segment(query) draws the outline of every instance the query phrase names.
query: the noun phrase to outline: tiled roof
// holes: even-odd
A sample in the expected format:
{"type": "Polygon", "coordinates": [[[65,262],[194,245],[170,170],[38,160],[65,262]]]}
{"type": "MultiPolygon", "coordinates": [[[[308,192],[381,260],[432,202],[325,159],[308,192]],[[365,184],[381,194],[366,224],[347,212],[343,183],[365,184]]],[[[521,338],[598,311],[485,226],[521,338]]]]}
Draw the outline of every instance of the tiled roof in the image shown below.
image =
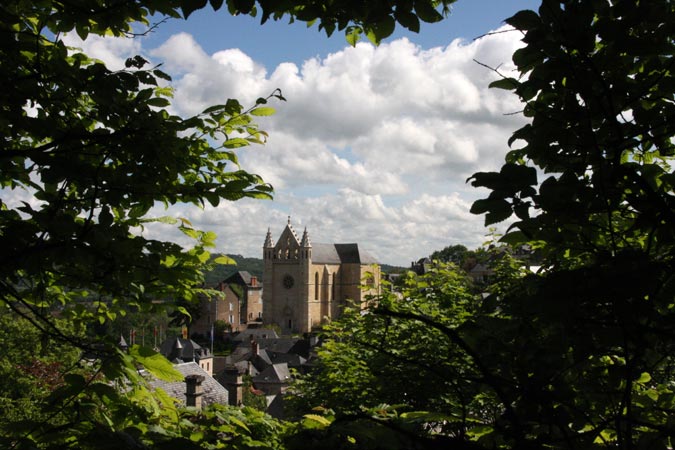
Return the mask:
{"type": "MultiPolygon", "coordinates": [[[[204,405],[208,405],[216,403],[223,404],[228,404],[228,390],[220,384],[197,364],[192,362],[173,365],[175,369],[185,376],[192,375],[200,375],[204,377],[202,384],[203,392],[202,401],[204,405]]],[[[176,399],[185,406],[186,399],[185,395],[186,389],[186,385],[185,381],[169,382],[157,379],[150,376],[149,383],[153,388],[161,388],[170,396],[176,399]]]]}

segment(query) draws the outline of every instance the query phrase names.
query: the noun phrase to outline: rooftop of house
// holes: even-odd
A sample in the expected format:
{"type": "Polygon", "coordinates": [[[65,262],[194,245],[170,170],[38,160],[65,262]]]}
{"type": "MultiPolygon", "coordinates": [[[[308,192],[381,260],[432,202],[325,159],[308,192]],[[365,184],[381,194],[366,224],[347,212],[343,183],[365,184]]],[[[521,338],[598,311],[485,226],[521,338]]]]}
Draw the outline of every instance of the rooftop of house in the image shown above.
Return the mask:
{"type": "Polygon", "coordinates": [[[255,276],[250,274],[248,271],[239,271],[234,273],[224,280],[223,279],[223,283],[228,284],[237,284],[251,288],[262,288],[262,281],[255,276]]]}
{"type": "Polygon", "coordinates": [[[273,338],[278,339],[279,337],[277,333],[273,329],[261,328],[248,328],[241,332],[234,337],[233,341],[248,342],[252,339],[258,340],[262,339],[273,338]]]}
{"type": "Polygon", "coordinates": [[[278,363],[271,365],[262,371],[257,375],[253,377],[253,383],[287,383],[291,381],[291,374],[287,364],[285,363],[278,363]]]}
{"type": "Polygon", "coordinates": [[[213,357],[208,349],[203,347],[192,340],[177,337],[175,338],[167,338],[160,346],[160,353],[169,360],[173,362],[179,362],[199,361],[199,360],[213,357]]]}
{"type": "MultiPolygon", "coordinates": [[[[309,356],[311,346],[308,339],[283,337],[272,337],[268,338],[259,338],[255,339],[259,349],[264,349],[276,353],[290,353],[299,355],[305,357],[305,358],[309,356]]],[[[251,344],[250,339],[238,343],[236,350],[241,351],[245,351],[239,349],[251,349],[251,344]]]]}
{"type": "MultiPolygon", "coordinates": [[[[173,365],[174,368],[180,372],[185,377],[192,375],[200,375],[204,377],[202,384],[202,388],[203,392],[202,401],[204,405],[217,404],[228,404],[228,390],[220,384],[197,364],[192,362],[173,365]]],[[[169,382],[152,377],[148,375],[149,377],[149,384],[154,388],[160,388],[165,391],[168,395],[176,399],[182,404],[186,405],[186,385],[185,381],[169,382]]]]}

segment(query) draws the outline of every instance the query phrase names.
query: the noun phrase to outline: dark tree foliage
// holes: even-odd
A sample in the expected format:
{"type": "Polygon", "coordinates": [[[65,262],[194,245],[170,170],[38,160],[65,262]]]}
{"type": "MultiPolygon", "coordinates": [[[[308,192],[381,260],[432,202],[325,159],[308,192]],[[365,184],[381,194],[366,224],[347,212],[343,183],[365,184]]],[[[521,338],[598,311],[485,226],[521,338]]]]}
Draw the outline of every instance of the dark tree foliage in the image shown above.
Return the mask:
{"type": "MultiPolygon", "coordinates": [[[[255,411],[218,408],[200,415],[179,409],[166,394],[148,389],[146,374],[174,381],[180,376],[167,361],[150,349],[134,345],[125,353],[116,348],[119,335],[106,339],[79,331],[96,323],[104,330],[113,321],[132,312],[144,319],[169,306],[187,312],[177,301],[191,302],[217,292],[204,288],[205,272],[214,263],[229,262],[229,258],[210,258],[216,235],[194,229],[187,220],[151,216],[153,206],[183,203],[200,206],[245,198],[271,199],[272,188],[259,177],[239,168],[235,149],[265,142],[267,134],[255,124],[254,117],[272,114],[271,100],[285,100],[278,90],[246,107],[233,98],[189,118],[170,113],[171,77],[139,56],[128,59],[123,70],[113,70],[75,49],[66,48],[63,33],[76,33],[84,40],[90,35],[134,36],[151,26],[150,20],[185,17],[208,4],[206,0],[19,0],[0,3],[0,131],[2,138],[0,162],[0,317],[27,328],[24,338],[37,337],[65,348],[61,362],[25,354],[27,379],[16,380],[28,391],[25,397],[9,394],[1,398],[6,411],[0,444],[13,448],[213,448],[225,442],[232,448],[278,447],[280,424],[255,411]],[[195,242],[186,250],[173,243],[143,237],[143,226],[154,221],[177,227],[195,242]],[[47,389],[36,389],[29,376],[43,377],[46,366],[60,373],[47,389]],[[71,351],[84,358],[86,370],[70,362],[71,351]],[[25,414],[14,414],[30,402],[25,414]]],[[[375,43],[392,32],[396,22],[415,31],[420,21],[440,20],[442,8],[453,2],[428,0],[387,2],[230,1],[226,5],[231,14],[259,14],[262,20],[285,18],[316,23],[329,34],[337,29],[345,31],[349,41],[355,42],[362,33],[375,43]]],[[[4,364],[2,373],[15,374],[17,365],[4,364]]],[[[213,10],[223,7],[223,0],[208,1],[213,10]]]]}
{"type": "MultiPolygon", "coordinates": [[[[670,448],[675,431],[675,360],[675,226],[674,168],[675,92],[674,64],[675,4],[669,1],[543,0],[538,11],[521,11],[506,21],[522,34],[525,46],[512,55],[521,77],[495,81],[492,87],[512,90],[522,99],[529,123],[513,134],[504,166],[498,172],[478,173],[470,178],[472,185],[489,188],[490,196],[474,203],[472,212],[486,215],[486,225],[516,218],[501,241],[514,246],[526,244],[537,250],[544,271],[527,275],[507,252],[499,261],[497,282],[487,289],[492,294],[475,304],[465,304],[463,296],[451,291],[447,298],[437,295],[438,283],[424,278],[414,280],[418,293],[406,289],[396,302],[389,294],[381,296],[363,326],[341,332],[339,322],[332,346],[352,344],[360,349],[345,353],[324,353],[336,388],[347,386],[347,406],[338,397],[322,403],[326,416],[339,425],[357,412],[389,430],[412,429],[425,439],[454,438],[457,448],[670,448]],[[418,352],[420,359],[406,374],[395,374],[387,386],[398,391],[396,406],[374,408],[367,400],[370,391],[379,399],[380,381],[372,376],[384,357],[401,358],[425,336],[432,336],[437,352],[429,356],[425,346],[418,352]],[[422,389],[414,401],[407,398],[408,388],[396,385],[400,379],[410,379],[424,365],[446,371],[445,385],[432,377],[430,387],[449,402],[446,406],[425,402],[426,413],[408,411],[425,395],[422,389]],[[418,329],[402,346],[387,341],[412,328],[418,329]],[[360,411],[349,396],[363,392],[360,411]],[[454,372],[444,367],[458,361],[454,372]]],[[[316,392],[341,393],[310,381],[304,399],[316,392]]],[[[340,426],[322,428],[328,438],[340,434],[340,426]]]]}

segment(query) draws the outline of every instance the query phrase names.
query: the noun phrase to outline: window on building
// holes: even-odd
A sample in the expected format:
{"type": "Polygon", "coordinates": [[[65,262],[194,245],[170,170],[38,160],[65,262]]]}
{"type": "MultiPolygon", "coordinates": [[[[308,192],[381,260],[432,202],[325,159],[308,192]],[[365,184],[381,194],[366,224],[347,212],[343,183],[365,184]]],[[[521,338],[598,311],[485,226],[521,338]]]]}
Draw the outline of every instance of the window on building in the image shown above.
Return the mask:
{"type": "Polygon", "coordinates": [[[335,277],[335,273],[333,273],[332,276],[331,295],[331,299],[335,299],[336,290],[336,286],[335,281],[336,283],[335,277]]]}
{"type": "Polygon", "coordinates": [[[315,274],[315,282],[314,280],[315,288],[315,295],[314,293],[315,300],[318,300],[319,298],[319,275],[317,271],[315,274]]]}

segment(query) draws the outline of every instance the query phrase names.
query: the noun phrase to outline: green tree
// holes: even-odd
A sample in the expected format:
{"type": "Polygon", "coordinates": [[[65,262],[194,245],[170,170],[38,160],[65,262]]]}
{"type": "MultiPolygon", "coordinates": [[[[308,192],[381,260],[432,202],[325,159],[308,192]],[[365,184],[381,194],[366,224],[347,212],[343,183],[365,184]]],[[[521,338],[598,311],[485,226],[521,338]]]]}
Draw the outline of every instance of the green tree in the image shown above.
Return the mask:
{"type": "MultiPolygon", "coordinates": [[[[522,100],[529,123],[513,134],[505,163],[499,172],[479,173],[470,178],[472,185],[489,188],[490,196],[473,204],[472,212],[485,215],[488,225],[516,217],[502,241],[510,245],[528,244],[539,251],[544,272],[523,274],[511,257],[501,260],[500,274],[487,297],[460,322],[453,321],[444,309],[437,317],[420,307],[403,312],[386,298],[371,314],[408,320],[422,326],[416,335],[430,333],[454,344],[466,378],[449,371],[447,380],[464,380],[445,411],[451,416],[465,395],[472,420],[463,423],[462,445],[471,448],[669,448],[675,431],[675,396],[673,392],[675,336],[672,331],[675,290],[674,182],[675,85],[672,72],[675,29],[675,5],[669,1],[637,1],[543,0],[538,11],[522,11],[506,21],[523,34],[524,46],[512,56],[521,74],[519,78],[502,77],[493,87],[513,90],[522,100]]],[[[351,387],[371,386],[373,362],[399,347],[391,345],[381,351],[353,353],[341,364],[340,355],[324,354],[336,375],[321,389],[329,393],[346,385],[340,374],[362,378],[363,384],[350,379],[351,387]]],[[[403,400],[404,408],[398,407],[384,415],[366,407],[360,411],[372,421],[387,425],[378,437],[422,416],[426,425],[434,423],[429,415],[402,413],[409,402],[403,400]]],[[[339,433],[343,419],[330,414],[322,431],[339,433]]],[[[379,330],[350,329],[348,335],[381,334],[389,323],[369,323],[379,330]]],[[[426,293],[422,290],[398,302],[424,304],[426,293]]],[[[420,427],[413,432],[427,437],[440,429],[420,427]]],[[[435,360],[422,352],[420,364],[435,360]]],[[[366,396],[352,400],[369,406],[366,396]]]]}
{"type": "Polygon", "coordinates": [[[435,251],[429,256],[433,260],[438,260],[444,262],[451,262],[461,267],[464,262],[468,256],[469,251],[467,247],[460,244],[455,245],[447,246],[441,250],[435,251]]]}
{"type": "MultiPolygon", "coordinates": [[[[81,353],[71,346],[59,341],[31,326],[29,321],[11,314],[7,308],[0,309],[0,340],[2,347],[0,354],[0,435],[8,436],[17,423],[34,420],[47,421],[56,424],[63,424],[66,418],[58,414],[51,417],[45,414],[41,407],[50,394],[65,383],[63,375],[74,370],[81,371],[81,353]]],[[[60,330],[74,334],[74,330],[68,330],[69,324],[57,319],[54,325],[60,330]]]]}
{"type": "MultiPolygon", "coordinates": [[[[0,155],[0,303],[40,335],[73,348],[90,358],[89,371],[63,373],[63,384],[46,396],[44,415],[66,419],[58,428],[37,413],[19,425],[3,424],[12,435],[6,437],[11,447],[118,448],[165,443],[175,439],[199,444],[199,430],[185,438],[185,423],[168,398],[151,393],[137,370],[140,365],[154,375],[170,379],[176,375],[167,362],[148,349],[135,346],[124,354],[115,347],[118,336],[108,340],[86,339],[74,330],[94,322],[102,326],[132,311],[144,317],[179,299],[190,302],[215,293],[203,287],[215,235],[195,230],[188,221],[148,216],[152,206],[185,203],[200,206],[245,198],[271,198],[272,188],[257,176],[240,169],[234,149],[264,142],[267,136],[252,119],[273,113],[268,101],[284,99],[278,90],[245,108],[235,99],[211,107],[190,118],[170,114],[170,77],[138,56],[127,60],[125,69],[114,70],[63,43],[63,33],[75,32],[84,39],[91,34],[133,37],[155,19],[185,16],[207,5],[207,0],[145,0],[130,2],[95,0],[69,2],[21,0],[0,5],[0,83],[7,88],[0,93],[0,131],[4,140],[0,155]],[[139,231],[151,220],[177,227],[194,241],[194,246],[186,250],[173,243],[145,238],[139,231]],[[72,327],[60,327],[55,314],[70,322],[72,327]],[[33,201],[14,201],[17,193],[33,201]]],[[[263,21],[284,18],[317,23],[327,34],[343,29],[351,43],[364,34],[375,42],[391,34],[396,23],[417,31],[420,22],[441,20],[440,6],[447,7],[453,0],[404,2],[279,2],[227,1],[227,9],[233,14],[259,15],[263,21]]],[[[209,1],[214,10],[223,7],[223,0],[209,1]]],[[[203,445],[209,446],[214,434],[203,445]]]]}
{"type": "Polygon", "coordinates": [[[514,385],[509,398],[519,410],[518,421],[511,421],[508,428],[514,440],[534,440],[562,447],[604,445],[622,448],[668,446],[673,432],[672,358],[675,341],[670,330],[675,293],[673,281],[675,204],[673,167],[675,115],[672,63],[675,29],[675,5],[668,1],[566,2],[543,1],[538,13],[524,10],[507,21],[523,32],[525,45],[513,58],[522,75],[520,79],[503,78],[492,85],[513,90],[525,103],[524,115],[532,121],[514,133],[509,143],[521,145],[509,153],[500,173],[476,173],[471,183],[491,189],[489,197],[474,204],[473,212],[486,213],[486,224],[517,216],[504,240],[511,243],[533,242],[541,248],[545,274],[525,278],[502,296],[502,310],[529,332],[512,337],[511,349],[501,348],[499,352],[514,363],[498,368],[514,385]]]}
{"type": "Polygon", "coordinates": [[[480,305],[480,296],[471,293],[471,284],[465,273],[455,266],[440,263],[422,276],[407,272],[400,292],[391,292],[387,289],[378,297],[365,314],[358,307],[346,310],[342,318],[326,327],[327,338],[318,351],[319,361],[316,370],[296,383],[294,387],[296,393],[291,402],[296,411],[306,412],[317,406],[329,409],[340,416],[359,416],[363,411],[383,405],[402,405],[402,410],[434,412],[434,426],[457,438],[466,432],[466,423],[477,419],[480,408],[471,406],[474,398],[467,386],[477,376],[464,347],[445,333],[460,327],[477,312],[480,305]]]}

